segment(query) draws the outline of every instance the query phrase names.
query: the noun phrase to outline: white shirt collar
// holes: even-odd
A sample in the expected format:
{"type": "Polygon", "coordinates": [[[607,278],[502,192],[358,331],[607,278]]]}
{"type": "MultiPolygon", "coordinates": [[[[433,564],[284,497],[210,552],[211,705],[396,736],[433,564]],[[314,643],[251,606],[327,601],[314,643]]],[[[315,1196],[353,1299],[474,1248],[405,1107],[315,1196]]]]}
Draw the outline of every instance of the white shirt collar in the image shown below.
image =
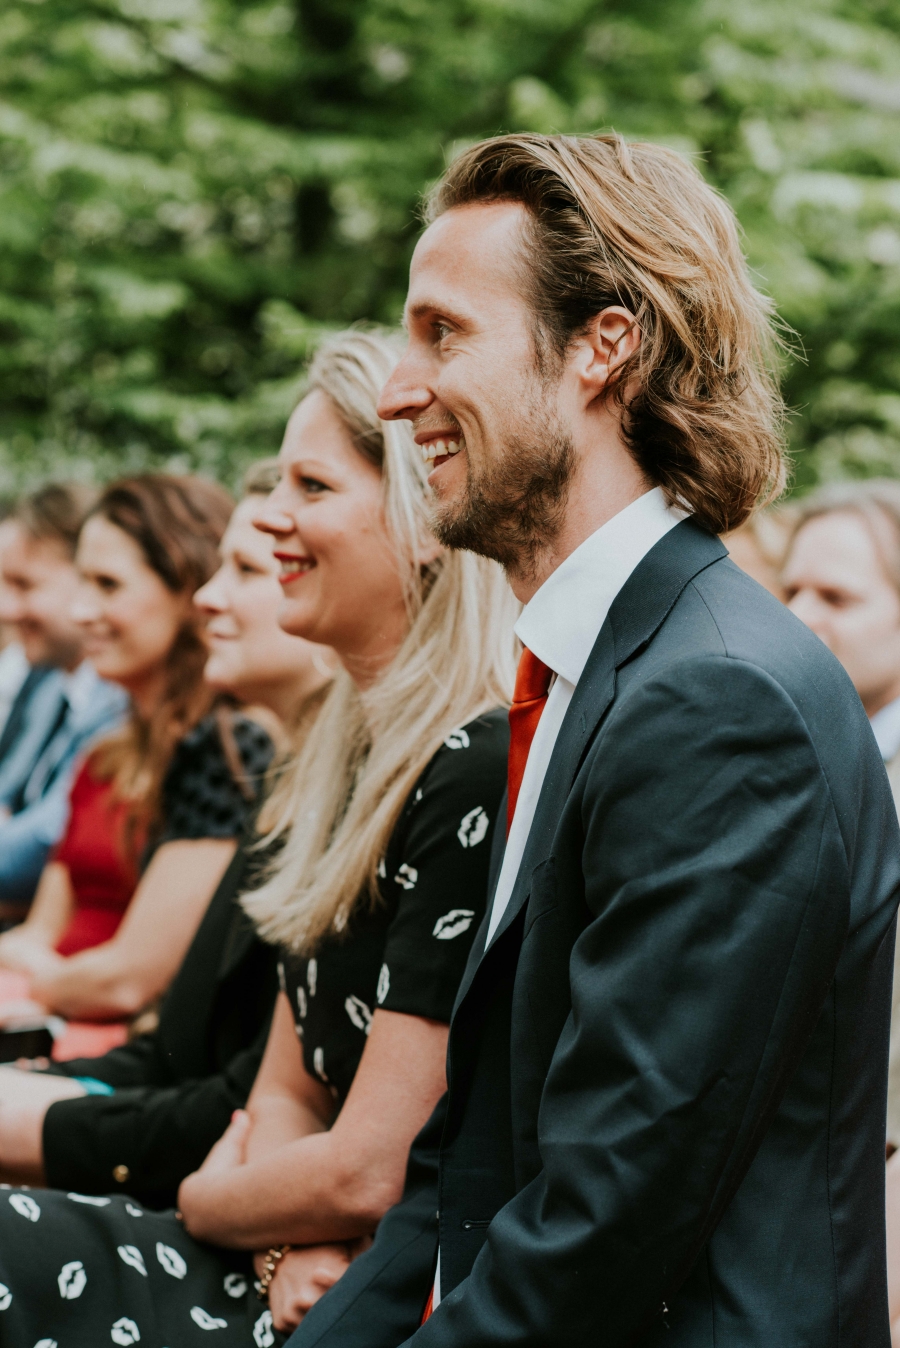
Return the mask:
{"type": "Polygon", "coordinates": [[[75,716],[79,717],[90,708],[100,678],[89,661],[83,660],[72,672],[63,675],[62,680],[63,692],[75,716]]]}
{"type": "Polygon", "coordinates": [[[900,751],[900,698],[897,698],[879,710],[870,717],[870,722],[876,741],[884,762],[890,762],[900,751]]]}
{"type": "Polygon", "coordinates": [[[550,575],[523,610],[514,628],[521,641],[559,676],[577,685],[613,601],[641,560],[669,530],[686,517],[685,511],[667,505],[662,488],[656,487],[634,501],[587,538],[550,575]]]}

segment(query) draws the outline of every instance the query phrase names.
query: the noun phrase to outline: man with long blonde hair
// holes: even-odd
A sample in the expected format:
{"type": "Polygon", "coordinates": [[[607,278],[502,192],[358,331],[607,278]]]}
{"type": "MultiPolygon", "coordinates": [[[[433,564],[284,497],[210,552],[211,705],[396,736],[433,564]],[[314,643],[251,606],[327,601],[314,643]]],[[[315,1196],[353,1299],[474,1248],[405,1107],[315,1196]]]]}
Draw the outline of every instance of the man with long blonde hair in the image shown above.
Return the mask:
{"type": "Polygon", "coordinates": [[[438,538],[501,561],[524,610],[516,627],[525,647],[510,718],[508,837],[496,847],[491,901],[456,1002],[448,1050],[449,1097],[414,1149],[406,1202],[385,1218],[374,1246],[309,1316],[295,1343],[393,1348],[403,1338],[420,1348],[583,1348],[697,1348],[888,1347],[884,1233],[884,1120],[893,927],[900,875],[897,823],[878,751],[857,696],[837,662],[804,626],[730,562],[719,538],[780,489],[783,470],[770,305],[752,288],[730,208],[672,151],[611,136],[583,137],[503,136],[465,150],[436,187],[411,269],[407,350],[381,397],[381,416],[409,419],[431,471],[438,538]]]}

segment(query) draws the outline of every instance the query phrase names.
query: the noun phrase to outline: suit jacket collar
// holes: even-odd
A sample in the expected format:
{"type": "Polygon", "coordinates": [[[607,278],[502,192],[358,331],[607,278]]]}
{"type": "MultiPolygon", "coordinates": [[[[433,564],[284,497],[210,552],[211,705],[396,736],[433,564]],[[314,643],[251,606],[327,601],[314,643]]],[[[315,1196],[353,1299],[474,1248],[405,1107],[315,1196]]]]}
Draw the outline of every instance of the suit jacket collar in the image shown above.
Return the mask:
{"type": "MultiPolygon", "coordinates": [[[[530,877],[535,867],[547,857],[564,806],[586,750],[615,693],[616,671],[653,638],[687,584],[700,572],[728,555],[720,540],[707,532],[689,518],[674,527],[647,553],[616,598],[592,650],[561,727],[547,771],[512,895],[488,949],[492,949],[512,924],[530,892],[530,877]]],[[[480,961],[473,957],[466,971],[457,1001],[462,1001],[480,961]]]]}

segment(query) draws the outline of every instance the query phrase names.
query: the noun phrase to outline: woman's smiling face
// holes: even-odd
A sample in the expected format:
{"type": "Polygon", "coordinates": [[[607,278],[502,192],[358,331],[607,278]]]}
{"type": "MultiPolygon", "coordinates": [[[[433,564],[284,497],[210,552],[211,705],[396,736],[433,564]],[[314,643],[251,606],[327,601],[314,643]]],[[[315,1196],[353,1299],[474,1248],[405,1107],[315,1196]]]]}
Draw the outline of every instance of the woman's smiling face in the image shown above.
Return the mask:
{"type": "Polygon", "coordinates": [[[229,691],[247,701],[259,701],[281,712],[281,690],[299,700],[327,675],[330,653],[286,633],[277,621],[282,599],[272,540],[254,527],[253,520],[264,497],[248,496],[235,509],[220,545],[221,567],[195,595],[194,602],[207,618],[205,636],[210,652],[203,676],[212,687],[229,691]]]}
{"type": "Polygon", "coordinates": [[[386,526],[381,471],[356,450],[349,432],[329,397],[317,389],[306,397],[289,420],[280,456],[282,481],[255,514],[257,527],[275,536],[274,554],[280,563],[283,599],[278,621],[286,632],[332,647],[357,683],[368,683],[394,655],[407,631],[408,621],[402,573],[386,526]]]}
{"type": "Polygon", "coordinates": [[[104,517],[96,515],[88,519],[80,534],[76,562],[80,578],[71,614],[83,633],[85,653],[102,677],[113,680],[132,692],[163,673],[175,641],[190,612],[190,595],[174,594],[146,560],[138,544],[126,533],[104,517]]]}

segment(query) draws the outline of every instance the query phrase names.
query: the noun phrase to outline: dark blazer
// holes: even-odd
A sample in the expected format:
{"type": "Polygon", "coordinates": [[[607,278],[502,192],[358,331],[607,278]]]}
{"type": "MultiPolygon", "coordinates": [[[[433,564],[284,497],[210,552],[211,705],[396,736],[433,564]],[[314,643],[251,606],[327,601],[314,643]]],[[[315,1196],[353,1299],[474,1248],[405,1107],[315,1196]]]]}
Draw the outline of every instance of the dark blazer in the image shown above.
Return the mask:
{"type": "Polygon", "coordinates": [[[126,1192],[154,1208],[173,1206],[181,1179],[197,1168],[228,1125],[233,1110],[244,1105],[262,1059],[277,988],[276,949],[262,943],[236,901],[248,886],[246,844],[241,844],[217,889],[179,971],[162,1004],[158,1029],[98,1058],[80,1059],[60,1065],[56,1070],[70,1076],[91,1076],[115,1087],[114,1096],[92,1095],[53,1103],[45,1116],[43,1146],[48,1185],[89,1194],[126,1192]]]}
{"type": "Polygon", "coordinates": [[[888,1348],[884,1219],[885,1094],[894,922],[900,879],[900,839],[886,776],[862,707],[845,673],[816,637],[730,562],[720,542],[684,521],[648,553],[618,596],[596,643],[559,735],[511,901],[487,952],[477,937],[454,1012],[448,1054],[449,1094],[418,1141],[405,1201],[384,1220],[374,1245],[307,1317],[290,1346],[389,1347],[414,1331],[431,1280],[439,1205],[442,1305],[413,1339],[418,1348],[622,1346],[653,1348],[888,1348]],[[433,1186],[439,1136],[439,1200],[433,1186]]]}

